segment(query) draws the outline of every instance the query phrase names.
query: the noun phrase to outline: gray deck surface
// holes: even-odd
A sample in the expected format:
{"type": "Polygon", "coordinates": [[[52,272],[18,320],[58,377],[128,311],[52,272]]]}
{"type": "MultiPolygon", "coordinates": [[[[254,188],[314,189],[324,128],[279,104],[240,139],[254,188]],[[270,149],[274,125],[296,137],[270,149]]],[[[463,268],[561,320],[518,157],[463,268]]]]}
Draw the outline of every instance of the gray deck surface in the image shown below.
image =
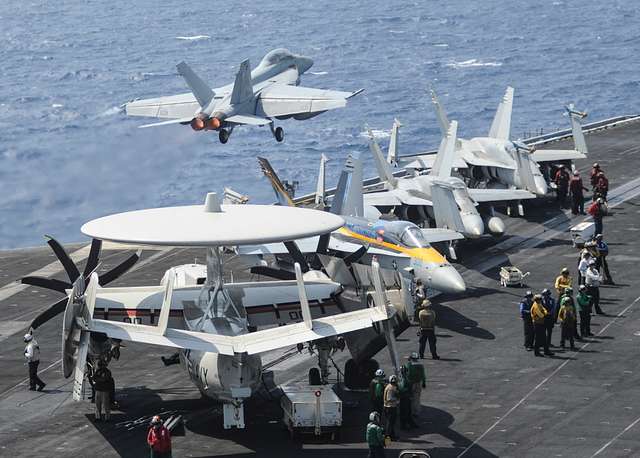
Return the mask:
{"type": "MultiPolygon", "coordinates": [[[[588,182],[588,170],[594,159],[602,164],[611,181],[612,216],[605,219],[604,231],[611,248],[610,263],[617,286],[602,287],[602,305],[608,316],[594,317],[592,329],[597,336],[578,344],[579,352],[558,351],[555,357],[537,358],[522,348],[522,327],[516,306],[524,289],[498,287],[498,266],[511,263],[532,274],[526,279],[529,287],[537,291],[550,286],[562,266],[576,271],[577,252],[569,242],[568,228],[585,217],[572,218],[568,211],[559,211],[552,202],[528,204],[526,217],[507,219],[508,237],[463,244],[457,251],[469,290],[463,297],[439,297],[437,302],[439,361],[425,360],[429,385],[423,393],[420,428],[400,434],[400,441],[392,445],[386,456],[396,456],[402,448],[427,449],[433,457],[616,456],[640,456],[640,371],[637,358],[640,351],[640,290],[637,266],[640,261],[640,156],[640,124],[633,123],[586,136],[591,157],[577,165],[588,182]]],[[[55,262],[47,247],[0,252],[0,456],[55,456],[146,456],[146,425],[133,427],[127,422],[162,411],[179,411],[187,420],[186,436],[173,438],[174,456],[319,456],[354,457],[367,455],[363,437],[369,408],[364,394],[345,393],[345,425],[337,442],[310,440],[291,442],[280,426],[277,402],[264,395],[253,398],[246,407],[247,429],[243,431],[223,431],[221,407],[201,398],[179,366],[164,367],[159,358],[170,350],[127,343],[120,360],[111,364],[122,408],[108,425],[93,422],[92,405],[87,402],[75,403],[70,399],[71,382],[62,377],[60,369],[60,316],[43,326],[36,334],[42,350],[41,376],[48,385],[43,393],[27,391],[22,337],[31,318],[60,296],[35,287],[17,288],[11,281],[55,262]]],[[[178,249],[167,251],[146,251],[140,264],[113,285],[157,284],[168,267],[204,258],[198,250],[178,249]]],[[[314,360],[298,354],[273,368],[276,382],[304,379],[314,360]]],[[[403,356],[416,349],[415,327],[399,337],[399,348],[403,356]]],[[[106,250],[101,268],[107,269],[131,252],[106,250]]],[[[385,350],[377,356],[382,366],[391,369],[385,350]]],[[[343,365],[347,352],[337,355],[336,362],[343,365]]],[[[559,329],[555,329],[554,344],[559,344],[559,329]]],[[[279,354],[271,353],[264,360],[274,359],[279,354]]],[[[74,245],[69,251],[80,249],[83,245],[74,245]]]]}

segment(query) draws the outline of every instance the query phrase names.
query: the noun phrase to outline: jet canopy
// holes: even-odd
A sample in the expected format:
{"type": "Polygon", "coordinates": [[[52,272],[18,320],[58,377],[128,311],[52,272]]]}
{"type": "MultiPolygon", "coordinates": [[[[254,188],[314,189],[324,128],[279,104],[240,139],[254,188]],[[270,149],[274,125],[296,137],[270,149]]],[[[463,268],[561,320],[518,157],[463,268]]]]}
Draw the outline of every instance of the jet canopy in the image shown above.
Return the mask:
{"type": "Polygon", "coordinates": [[[382,238],[383,241],[394,244],[405,246],[411,248],[427,248],[430,246],[428,242],[425,238],[420,228],[413,223],[405,221],[392,221],[375,226],[374,228],[378,237],[382,238]]]}
{"type": "Polygon", "coordinates": [[[288,50],[284,48],[279,48],[271,51],[265,55],[260,64],[261,65],[274,65],[284,60],[291,59],[295,57],[293,53],[288,50]]]}

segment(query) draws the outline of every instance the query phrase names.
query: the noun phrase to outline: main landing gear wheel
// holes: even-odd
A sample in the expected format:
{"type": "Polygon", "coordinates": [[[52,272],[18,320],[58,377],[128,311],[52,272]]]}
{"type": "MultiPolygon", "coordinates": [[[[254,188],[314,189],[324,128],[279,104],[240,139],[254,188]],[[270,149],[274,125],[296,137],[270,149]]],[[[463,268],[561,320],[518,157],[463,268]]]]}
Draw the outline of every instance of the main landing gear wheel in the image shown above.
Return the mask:
{"type": "Polygon", "coordinates": [[[274,131],[274,136],[277,141],[278,142],[282,142],[284,139],[284,131],[282,127],[277,127],[274,131]]]}
{"type": "Polygon", "coordinates": [[[320,385],[322,384],[320,371],[318,368],[314,367],[309,370],[308,377],[309,381],[309,385],[314,386],[320,385]]]}
{"type": "Polygon", "coordinates": [[[229,138],[230,134],[228,130],[224,129],[220,129],[219,134],[219,140],[222,144],[226,144],[229,138]]]}
{"type": "Polygon", "coordinates": [[[370,381],[375,376],[375,372],[379,367],[377,360],[371,359],[366,360],[358,365],[354,359],[350,359],[345,363],[344,378],[344,383],[347,388],[352,389],[364,389],[368,388],[370,381]]]}

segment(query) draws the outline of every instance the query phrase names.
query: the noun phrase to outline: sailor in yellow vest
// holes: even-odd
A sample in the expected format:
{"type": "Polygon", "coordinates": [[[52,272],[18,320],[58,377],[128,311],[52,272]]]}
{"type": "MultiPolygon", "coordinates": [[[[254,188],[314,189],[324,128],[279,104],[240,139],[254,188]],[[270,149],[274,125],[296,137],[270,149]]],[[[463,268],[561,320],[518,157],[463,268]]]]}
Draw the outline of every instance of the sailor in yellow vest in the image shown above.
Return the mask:
{"type": "Polygon", "coordinates": [[[554,354],[550,351],[546,335],[546,328],[545,317],[549,314],[542,303],[542,297],[539,293],[533,296],[533,302],[531,308],[531,317],[533,322],[535,339],[534,348],[534,352],[535,356],[544,356],[540,352],[540,347],[544,347],[544,355],[552,356],[554,354]]]}

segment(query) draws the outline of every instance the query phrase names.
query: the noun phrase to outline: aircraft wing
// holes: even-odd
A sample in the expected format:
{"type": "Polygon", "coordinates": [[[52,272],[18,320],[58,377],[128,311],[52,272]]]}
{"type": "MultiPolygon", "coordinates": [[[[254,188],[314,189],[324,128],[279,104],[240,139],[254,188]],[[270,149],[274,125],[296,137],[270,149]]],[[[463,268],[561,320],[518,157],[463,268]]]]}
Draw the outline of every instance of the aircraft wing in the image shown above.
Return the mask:
{"type": "Polygon", "coordinates": [[[448,241],[462,239],[464,238],[464,235],[458,232],[452,230],[439,228],[430,228],[426,229],[421,230],[424,237],[429,243],[435,243],[444,241],[448,241]]]}
{"type": "Polygon", "coordinates": [[[480,150],[476,150],[468,153],[463,153],[463,159],[466,163],[471,165],[478,166],[494,167],[515,170],[516,168],[514,161],[510,160],[507,162],[499,160],[491,156],[480,150]]]}
{"type": "Polygon", "coordinates": [[[479,203],[482,202],[493,202],[517,200],[532,199],[536,197],[535,195],[527,191],[518,189],[483,189],[469,188],[468,191],[472,199],[479,203]]]}
{"type": "Polygon", "coordinates": [[[311,329],[305,322],[282,326],[237,336],[225,336],[171,328],[167,328],[164,334],[159,334],[157,326],[151,326],[103,320],[93,319],[89,328],[93,332],[101,332],[112,338],[143,343],[177,348],[211,352],[229,355],[240,353],[256,354],[322,338],[342,334],[369,327],[374,323],[388,318],[388,314],[381,311],[376,308],[368,308],[316,319],[311,321],[311,329]]]}
{"type": "Polygon", "coordinates": [[[385,191],[368,193],[363,195],[365,205],[369,205],[378,207],[383,206],[410,205],[425,205],[429,206],[433,204],[428,198],[420,193],[409,192],[404,190],[396,190],[390,191],[385,191]]]}
{"type": "Polygon", "coordinates": [[[266,87],[260,92],[256,108],[256,115],[264,117],[294,116],[297,115],[302,116],[316,114],[333,109],[345,107],[348,99],[357,93],[317,89],[276,83],[266,87]]]}
{"type": "MultiPolygon", "coordinates": [[[[407,169],[432,169],[436,158],[436,153],[424,154],[405,156],[401,156],[397,158],[397,162],[398,166],[407,169]]],[[[468,168],[467,163],[457,155],[455,156],[453,164],[453,168],[468,168]]]]}
{"type": "Polygon", "coordinates": [[[176,119],[189,118],[190,121],[201,107],[192,93],[185,93],[185,94],[133,101],[125,104],[125,111],[128,116],[139,116],[172,119],[176,119]]]}
{"type": "Polygon", "coordinates": [[[576,150],[562,150],[540,149],[536,149],[531,155],[532,159],[537,162],[551,162],[556,161],[571,160],[584,159],[588,156],[576,150]]]}

